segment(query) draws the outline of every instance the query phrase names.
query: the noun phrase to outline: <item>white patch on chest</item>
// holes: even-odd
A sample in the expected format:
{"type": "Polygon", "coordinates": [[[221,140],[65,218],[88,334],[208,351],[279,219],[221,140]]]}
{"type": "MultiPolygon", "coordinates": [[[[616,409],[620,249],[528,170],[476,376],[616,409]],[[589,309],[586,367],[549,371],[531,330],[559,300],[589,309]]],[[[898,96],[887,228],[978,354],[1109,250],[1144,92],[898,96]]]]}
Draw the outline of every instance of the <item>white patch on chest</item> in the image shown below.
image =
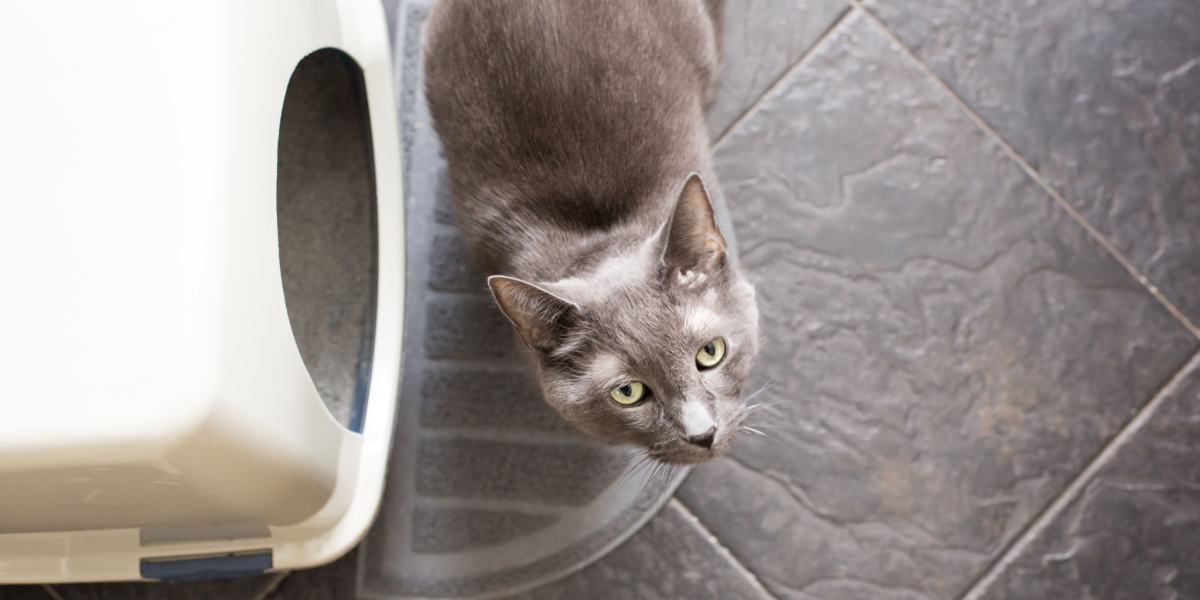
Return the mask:
{"type": "Polygon", "coordinates": [[[693,399],[685,401],[681,415],[681,423],[687,436],[697,436],[706,432],[716,425],[712,414],[704,403],[698,400],[693,399]]]}

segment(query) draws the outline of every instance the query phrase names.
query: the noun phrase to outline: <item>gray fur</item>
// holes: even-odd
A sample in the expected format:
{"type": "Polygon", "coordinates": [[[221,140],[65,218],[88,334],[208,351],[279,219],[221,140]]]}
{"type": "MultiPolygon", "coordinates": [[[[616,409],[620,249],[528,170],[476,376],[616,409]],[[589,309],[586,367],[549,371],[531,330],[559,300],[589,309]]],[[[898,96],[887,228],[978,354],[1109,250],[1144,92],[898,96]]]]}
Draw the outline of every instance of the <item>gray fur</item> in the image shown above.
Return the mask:
{"type": "Polygon", "coordinates": [[[742,388],[757,353],[758,319],[754,291],[727,256],[703,183],[715,184],[703,112],[716,87],[718,32],[711,15],[721,15],[721,0],[440,0],[430,14],[425,37],[426,95],[446,153],[458,222],[480,264],[498,275],[488,279],[493,293],[530,353],[547,402],[575,427],[600,439],[642,445],[655,458],[670,463],[699,463],[727,450],[743,418],[742,388]],[[608,392],[628,380],[642,380],[652,392],[650,398],[633,408],[617,405],[608,392]],[[715,336],[727,340],[727,357],[714,369],[697,369],[697,351],[715,336]],[[706,426],[710,417],[718,429],[711,450],[688,442],[685,429],[706,426]]]}

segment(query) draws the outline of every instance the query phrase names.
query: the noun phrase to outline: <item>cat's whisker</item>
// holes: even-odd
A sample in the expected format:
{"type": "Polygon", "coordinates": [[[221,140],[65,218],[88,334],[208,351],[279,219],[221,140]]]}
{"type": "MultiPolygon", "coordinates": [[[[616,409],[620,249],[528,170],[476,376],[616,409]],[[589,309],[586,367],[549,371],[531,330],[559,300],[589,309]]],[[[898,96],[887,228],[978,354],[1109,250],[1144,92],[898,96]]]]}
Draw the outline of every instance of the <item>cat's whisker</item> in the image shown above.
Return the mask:
{"type": "Polygon", "coordinates": [[[744,408],[744,413],[751,414],[762,411],[767,411],[784,403],[781,399],[776,401],[755,403],[748,405],[744,408]]]}
{"type": "Polygon", "coordinates": [[[662,481],[670,481],[674,475],[677,469],[677,466],[672,464],[667,464],[666,467],[661,474],[663,476],[662,481]]]}
{"type": "Polygon", "coordinates": [[[785,442],[774,435],[773,432],[764,431],[756,427],[741,425],[737,431],[742,431],[759,436],[766,441],[775,444],[784,444],[785,442]]]}
{"type": "Polygon", "coordinates": [[[743,406],[738,416],[736,424],[739,425],[749,417],[757,413],[764,413],[783,403],[782,399],[768,401],[754,402],[750,402],[756,397],[768,391],[774,382],[769,381],[743,400],[743,406]]]}
{"type": "MultiPolygon", "coordinates": [[[[656,459],[642,465],[639,469],[639,473],[645,474],[649,470],[653,470],[658,462],[656,459]]],[[[641,481],[636,494],[641,494],[645,487],[649,484],[651,480],[649,476],[640,476],[639,478],[641,481]]]]}
{"type": "Polygon", "coordinates": [[[647,460],[642,463],[637,471],[637,475],[640,476],[644,475],[647,471],[652,469],[658,464],[660,464],[660,461],[652,456],[648,456],[647,460]]]}
{"type": "Polygon", "coordinates": [[[644,466],[641,471],[642,477],[641,488],[639,488],[639,492],[652,482],[654,479],[654,475],[657,471],[664,464],[656,458],[644,466]]]}
{"type": "Polygon", "coordinates": [[[737,422],[739,424],[746,422],[750,422],[753,424],[757,424],[761,422],[768,422],[782,420],[787,417],[783,413],[766,410],[755,410],[753,411],[743,412],[737,422]]]}
{"type": "Polygon", "coordinates": [[[754,398],[770,389],[770,388],[774,382],[769,380],[768,382],[745,398],[742,400],[747,403],[754,398]]]}
{"type": "Polygon", "coordinates": [[[652,480],[656,478],[657,474],[662,467],[666,463],[659,463],[655,464],[647,478],[648,480],[652,480]]]}
{"type": "Polygon", "coordinates": [[[643,448],[639,448],[631,452],[628,462],[626,464],[626,474],[643,462],[649,457],[649,451],[643,448]]]}
{"type": "Polygon", "coordinates": [[[755,422],[752,426],[769,432],[782,433],[797,433],[802,434],[808,432],[804,429],[799,427],[794,427],[779,423],[771,423],[755,422]]]}
{"type": "Polygon", "coordinates": [[[664,480],[662,476],[665,473],[669,473],[673,467],[670,463],[660,462],[652,473],[651,475],[651,479],[658,480],[664,480]]]}
{"type": "Polygon", "coordinates": [[[745,431],[745,432],[757,435],[761,437],[774,440],[774,437],[769,433],[757,427],[746,425],[740,425],[738,431],[745,431]]]}
{"type": "Polygon", "coordinates": [[[632,453],[624,471],[615,484],[610,485],[606,491],[593,502],[593,506],[588,512],[586,521],[590,522],[600,508],[604,506],[622,489],[631,481],[635,479],[638,473],[643,471],[656,461],[652,455],[650,450],[645,448],[638,448],[632,453]]]}
{"type": "Polygon", "coordinates": [[[617,485],[611,488],[610,493],[613,493],[622,487],[646,464],[653,460],[648,450],[641,451],[641,458],[635,463],[631,461],[631,465],[626,471],[617,485]]]}

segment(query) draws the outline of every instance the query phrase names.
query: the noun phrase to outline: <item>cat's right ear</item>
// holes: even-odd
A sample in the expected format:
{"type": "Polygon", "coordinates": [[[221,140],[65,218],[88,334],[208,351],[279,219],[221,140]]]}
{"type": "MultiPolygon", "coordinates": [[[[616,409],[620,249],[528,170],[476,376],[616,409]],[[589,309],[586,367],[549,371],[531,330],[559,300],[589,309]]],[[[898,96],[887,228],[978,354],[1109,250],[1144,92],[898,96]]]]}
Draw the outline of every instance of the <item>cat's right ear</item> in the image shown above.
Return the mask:
{"type": "Polygon", "coordinates": [[[512,323],[524,343],[532,349],[548,352],[556,348],[572,322],[579,316],[579,306],[540,287],[517,278],[497,275],[488,278],[488,285],[501,310],[512,323]]]}
{"type": "Polygon", "coordinates": [[[721,270],[726,262],[726,241],[715,221],[715,215],[707,192],[698,174],[693,173],[686,179],[675,208],[663,232],[661,262],[673,272],[681,283],[692,285],[721,270]]]}

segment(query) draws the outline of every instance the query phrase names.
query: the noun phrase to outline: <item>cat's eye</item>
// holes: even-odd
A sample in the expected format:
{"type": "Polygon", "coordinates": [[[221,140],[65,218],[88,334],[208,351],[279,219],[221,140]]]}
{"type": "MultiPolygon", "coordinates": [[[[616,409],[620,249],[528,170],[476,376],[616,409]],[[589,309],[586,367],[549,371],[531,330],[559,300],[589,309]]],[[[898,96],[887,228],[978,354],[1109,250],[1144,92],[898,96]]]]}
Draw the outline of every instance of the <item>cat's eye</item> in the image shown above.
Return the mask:
{"type": "Polygon", "coordinates": [[[726,344],[724,339],[719,337],[711,340],[700,349],[696,355],[696,362],[699,369],[707,369],[715,367],[722,361],[725,356],[726,350],[726,344]]]}
{"type": "Polygon", "coordinates": [[[610,394],[614,401],[624,406],[631,406],[641,402],[644,398],[647,391],[643,383],[636,381],[631,381],[615,388],[611,390],[610,394]]]}

